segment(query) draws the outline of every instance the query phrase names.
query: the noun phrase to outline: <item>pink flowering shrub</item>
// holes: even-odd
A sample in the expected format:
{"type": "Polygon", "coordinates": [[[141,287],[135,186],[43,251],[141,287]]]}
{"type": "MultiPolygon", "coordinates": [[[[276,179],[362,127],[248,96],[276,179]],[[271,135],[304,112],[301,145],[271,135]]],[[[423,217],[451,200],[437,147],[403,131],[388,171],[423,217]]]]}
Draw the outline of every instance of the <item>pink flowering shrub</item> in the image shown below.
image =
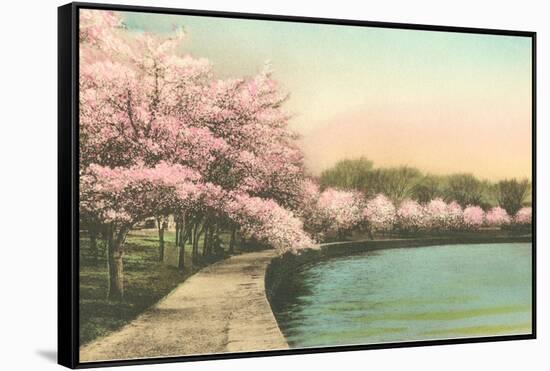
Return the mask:
{"type": "Polygon", "coordinates": [[[319,200],[321,193],[319,186],[317,183],[310,179],[305,179],[301,185],[301,193],[299,205],[296,211],[297,216],[304,222],[304,229],[318,241],[323,241],[326,236],[326,229],[330,227],[330,222],[327,212],[319,207],[319,200]]]}
{"type": "Polygon", "coordinates": [[[514,218],[514,223],[520,225],[528,225],[532,224],[532,207],[522,207],[516,214],[514,218]]]}
{"type": "Polygon", "coordinates": [[[351,230],[359,225],[362,220],[362,213],[363,197],[359,192],[338,190],[333,188],[328,188],[320,194],[317,204],[316,218],[318,221],[318,226],[328,232],[341,234],[351,230]]]}
{"type": "Polygon", "coordinates": [[[478,206],[468,206],[464,209],[463,216],[463,221],[466,228],[474,230],[478,229],[484,224],[485,214],[482,208],[478,206]]]}
{"type": "Polygon", "coordinates": [[[402,201],[399,207],[396,212],[396,224],[400,230],[409,232],[413,231],[417,231],[422,229],[426,227],[426,219],[424,215],[424,208],[418,202],[413,200],[409,199],[402,201]]]}
{"type": "Polygon", "coordinates": [[[316,246],[312,239],[303,231],[303,226],[302,221],[294,216],[293,213],[281,207],[274,200],[265,200],[258,197],[251,197],[245,194],[236,194],[233,198],[227,205],[228,214],[231,219],[240,226],[241,232],[244,236],[266,243],[275,248],[280,253],[290,252],[296,253],[303,249],[312,248],[316,246]]]}
{"type": "Polygon", "coordinates": [[[500,207],[494,207],[488,211],[486,215],[486,221],[487,225],[495,227],[509,225],[511,222],[511,217],[507,214],[506,210],[500,207]]]}
{"type": "Polygon", "coordinates": [[[381,194],[379,194],[367,202],[366,206],[363,210],[363,217],[367,223],[368,228],[373,232],[376,231],[388,231],[392,229],[396,220],[396,209],[392,202],[385,196],[381,194]]]}
{"type": "Polygon", "coordinates": [[[425,221],[424,226],[429,229],[442,231],[447,230],[456,230],[461,228],[463,223],[463,211],[461,206],[455,201],[448,204],[440,198],[437,198],[427,203],[424,210],[425,212],[425,221]]]}
{"type": "Polygon", "coordinates": [[[441,230],[445,229],[447,221],[447,205],[441,198],[437,198],[427,203],[425,207],[425,212],[426,224],[430,229],[437,230],[441,230]]]}
{"type": "Polygon", "coordinates": [[[128,168],[119,167],[111,168],[92,164],[80,178],[80,205],[82,213],[94,213],[96,220],[105,223],[117,223],[121,225],[125,225],[129,228],[138,221],[155,215],[156,210],[169,207],[174,201],[179,189],[186,189],[190,192],[196,192],[197,183],[201,176],[189,168],[179,165],[169,165],[163,162],[153,167],[135,166],[128,168]]]}
{"type": "Polygon", "coordinates": [[[448,204],[440,198],[436,198],[423,206],[414,201],[407,200],[403,202],[398,211],[398,218],[400,226],[403,230],[409,231],[416,230],[427,230],[438,231],[457,230],[463,227],[463,212],[462,208],[457,202],[453,201],[448,204]]]}
{"type": "Polygon", "coordinates": [[[452,201],[447,205],[446,212],[447,213],[445,225],[446,229],[451,230],[458,230],[462,228],[463,224],[464,212],[461,206],[456,201],[452,201]]]}

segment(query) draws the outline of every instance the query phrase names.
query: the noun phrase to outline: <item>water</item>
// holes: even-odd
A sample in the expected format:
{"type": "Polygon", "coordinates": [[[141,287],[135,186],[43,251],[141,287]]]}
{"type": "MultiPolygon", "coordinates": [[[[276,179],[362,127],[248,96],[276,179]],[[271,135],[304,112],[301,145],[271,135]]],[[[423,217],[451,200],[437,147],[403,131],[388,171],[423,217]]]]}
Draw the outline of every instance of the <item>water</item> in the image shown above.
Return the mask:
{"type": "Polygon", "coordinates": [[[531,333],[531,243],[508,243],[503,244],[450,245],[415,248],[391,249],[324,261],[301,268],[285,282],[272,304],[278,322],[291,347],[303,347],[374,343],[531,333]]]}

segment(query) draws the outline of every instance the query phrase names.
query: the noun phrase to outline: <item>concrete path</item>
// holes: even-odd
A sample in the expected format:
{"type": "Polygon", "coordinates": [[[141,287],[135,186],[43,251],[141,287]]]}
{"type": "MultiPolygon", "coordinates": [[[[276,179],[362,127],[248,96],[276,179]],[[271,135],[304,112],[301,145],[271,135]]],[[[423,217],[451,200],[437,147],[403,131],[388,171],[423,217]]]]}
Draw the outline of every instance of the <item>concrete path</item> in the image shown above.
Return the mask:
{"type": "Polygon", "coordinates": [[[277,324],[265,294],[265,273],[267,265],[276,254],[273,250],[240,254],[205,268],[178,286],[167,296],[146,312],[120,330],[80,348],[80,362],[218,353],[282,349],[289,348],[277,324]]]}

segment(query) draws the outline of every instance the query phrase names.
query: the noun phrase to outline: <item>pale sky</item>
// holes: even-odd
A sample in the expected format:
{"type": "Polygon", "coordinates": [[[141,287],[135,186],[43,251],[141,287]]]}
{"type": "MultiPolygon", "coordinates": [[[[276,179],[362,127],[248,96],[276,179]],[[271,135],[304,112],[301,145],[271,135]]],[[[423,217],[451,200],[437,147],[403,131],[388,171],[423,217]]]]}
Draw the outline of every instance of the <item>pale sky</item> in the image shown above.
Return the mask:
{"type": "Polygon", "coordinates": [[[219,77],[252,75],[261,69],[266,61],[270,62],[276,78],[290,95],[286,108],[294,114],[290,125],[304,137],[301,141],[306,157],[306,165],[311,172],[318,173],[341,159],[364,156],[374,161],[376,166],[410,165],[432,173],[470,172],[480,177],[495,180],[507,177],[531,177],[531,39],[526,37],[485,35],[348,26],[137,13],[124,13],[125,22],[132,31],[169,32],[176,26],[183,26],[187,34],[184,50],[194,56],[208,58],[213,64],[215,72],[219,77]]]}

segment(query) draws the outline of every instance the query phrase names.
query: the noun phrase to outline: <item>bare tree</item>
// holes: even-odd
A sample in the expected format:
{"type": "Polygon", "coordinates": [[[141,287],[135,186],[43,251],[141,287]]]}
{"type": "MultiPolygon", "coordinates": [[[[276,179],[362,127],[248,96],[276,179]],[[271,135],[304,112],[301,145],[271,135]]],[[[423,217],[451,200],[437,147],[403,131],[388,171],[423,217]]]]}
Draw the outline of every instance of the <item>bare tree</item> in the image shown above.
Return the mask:
{"type": "Polygon", "coordinates": [[[531,182],[526,179],[519,181],[516,178],[499,181],[497,185],[498,201],[499,205],[507,211],[509,215],[515,215],[522,206],[528,196],[529,196],[531,187],[531,182]]]}

